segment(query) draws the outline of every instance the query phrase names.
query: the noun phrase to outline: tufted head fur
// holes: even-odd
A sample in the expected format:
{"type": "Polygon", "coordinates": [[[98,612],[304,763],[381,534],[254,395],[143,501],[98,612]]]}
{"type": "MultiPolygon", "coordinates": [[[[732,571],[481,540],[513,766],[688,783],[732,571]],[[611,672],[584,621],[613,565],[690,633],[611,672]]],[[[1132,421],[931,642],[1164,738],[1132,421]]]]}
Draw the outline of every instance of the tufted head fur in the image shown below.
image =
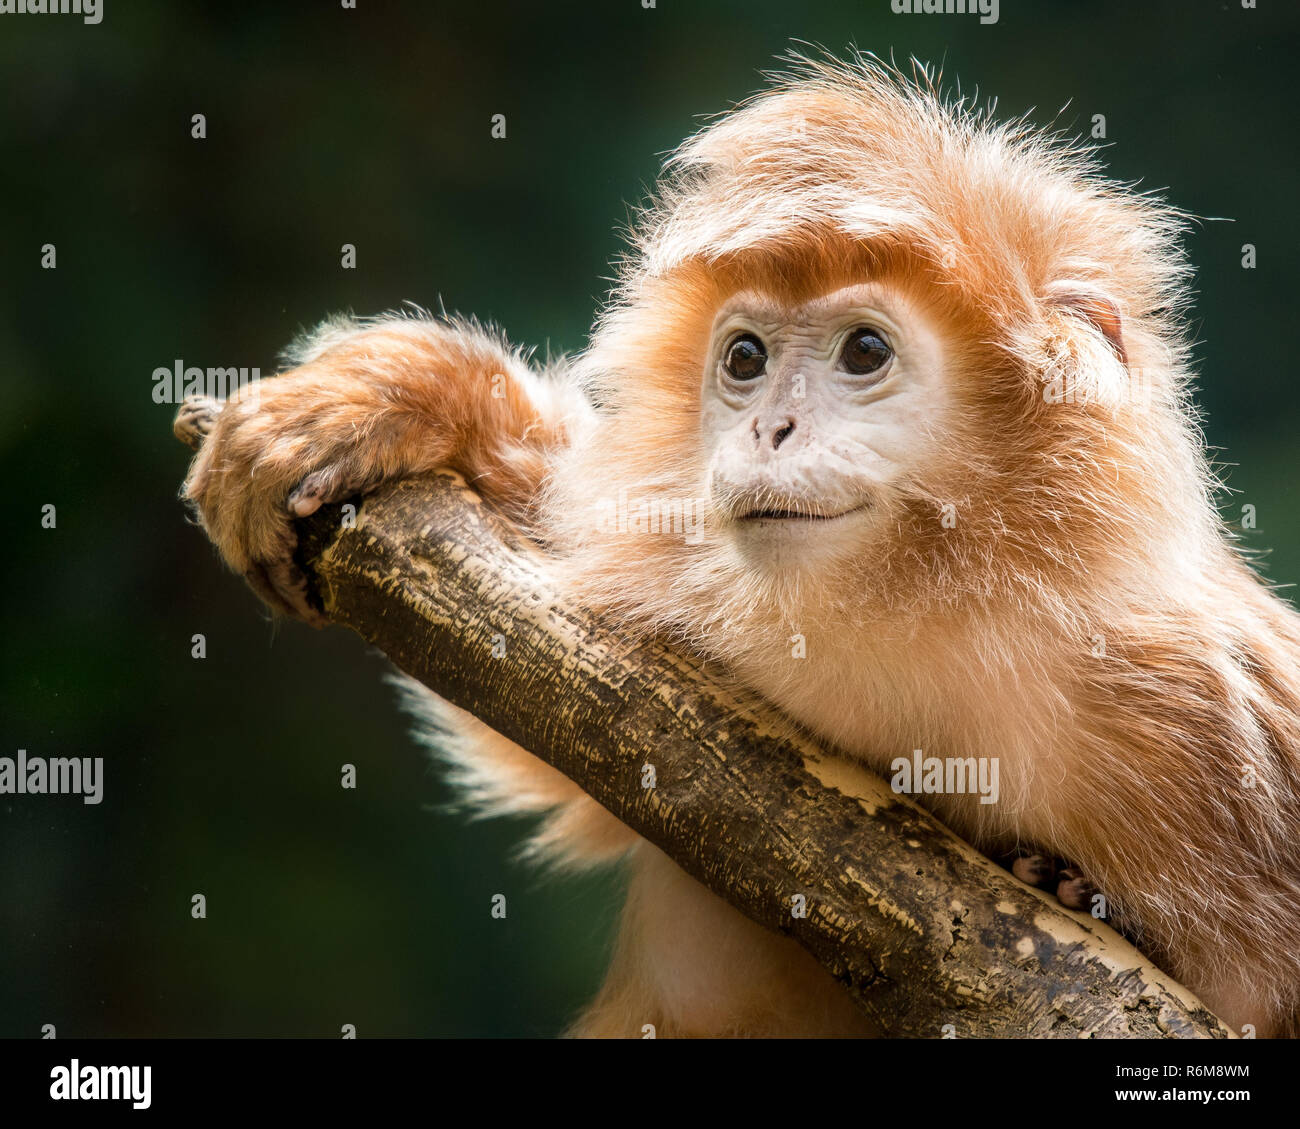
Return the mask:
{"type": "Polygon", "coordinates": [[[1187,391],[1188,266],[1180,246],[1183,214],[1104,176],[1090,152],[1020,122],[1005,124],[940,91],[925,71],[908,77],[869,58],[806,61],[685,143],[669,160],[655,198],[638,220],[618,287],[577,370],[601,407],[600,418],[562,460],[546,501],[546,525],[567,553],[567,581],[591,602],[720,660],[810,728],[882,767],[914,748],[1001,758],[1005,798],[995,811],[939,797],[934,806],[957,828],[987,846],[1032,839],[1076,860],[1112,895],[1114,915],[1229,1016],[1275,1026],[1296,1007],[1300,957],[1260,938],[1298,935],[1300,638],[1295,614],[1269,594],[1235,552],[1214,508],[1215,487],[1187,391]],[[756,568],[736,546],[715,493],[700,399],[714,314],[733,295],[755,291],[793,309],[839,287],[865,281],[889,287],[945,341],[939,393],[916,425],[909,455],[872,486],[871,519],[833,561],[795,551],[777,567],[756,568]],[[667,517],[695,504],[700,535],[688,538],[667,517]]]}

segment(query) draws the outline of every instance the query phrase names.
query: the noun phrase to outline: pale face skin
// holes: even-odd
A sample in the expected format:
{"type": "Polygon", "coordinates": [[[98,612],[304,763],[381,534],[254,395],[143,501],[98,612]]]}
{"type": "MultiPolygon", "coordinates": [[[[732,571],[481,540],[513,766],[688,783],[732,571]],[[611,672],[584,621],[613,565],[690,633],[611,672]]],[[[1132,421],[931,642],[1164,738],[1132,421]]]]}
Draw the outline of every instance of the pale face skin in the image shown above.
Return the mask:
{"type": "Polygon", "coordinates": [[[701,419],[705,447],[712,452],[707,471],[707,491],[722,521],[722,533],[754,568],[811,566],[852,555],[866,544],[883,520],[879,508],[886,494],[937,454],[937,438],[950,398],[944,383],[945,347],[936,323],[901,292],[876,281],[838,289],[796,307],[784,306],[769,295],[747,290],[730,297],[715,317],[704,372],[701,419]]]}

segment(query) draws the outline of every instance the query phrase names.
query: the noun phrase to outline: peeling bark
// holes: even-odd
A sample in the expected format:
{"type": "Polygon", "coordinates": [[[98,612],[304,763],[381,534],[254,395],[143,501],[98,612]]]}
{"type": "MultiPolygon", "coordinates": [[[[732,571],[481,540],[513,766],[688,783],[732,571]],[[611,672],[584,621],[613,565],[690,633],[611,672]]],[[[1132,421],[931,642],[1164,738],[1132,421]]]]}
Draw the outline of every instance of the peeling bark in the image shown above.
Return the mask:
{"type": "Polygon", "coordinates": [[[385,652],[397,666],[569,776],[613,814],[668,854],[691,875],[753,919],[798,941],[843,984],[885,1033],[895,1036],[956,1037],[1231,1037],[1224,1024],[1105,924],[1065,909],[998,867],[880,779],[798,732],[767,706],[745,701],[701,664],[654,641],[622,638],[549,588],[541,558],[450,472],[384,486],[360,504],[355,527],[341,527],[339,506],[328,507],[302,524],[299,557],[330,620],[351,628],[385,652]],[[641,787],[645,764],[655,766],[656,786],[641,787]],[[806,917],[791,914],[795,894],[805,897],[806,917]],[[492,657],[494,635],[506,640],[504,657],[492,657]]]}

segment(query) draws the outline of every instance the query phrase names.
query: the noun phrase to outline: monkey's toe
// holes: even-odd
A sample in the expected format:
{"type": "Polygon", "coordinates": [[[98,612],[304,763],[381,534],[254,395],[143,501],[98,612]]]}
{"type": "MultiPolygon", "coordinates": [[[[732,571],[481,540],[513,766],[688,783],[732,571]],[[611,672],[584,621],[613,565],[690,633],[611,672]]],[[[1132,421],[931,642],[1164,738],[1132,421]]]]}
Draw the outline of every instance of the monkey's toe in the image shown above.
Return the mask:
{"type": "Polygon", "coordinates": [[[1012,863],[1011,870],[1015,877],[1030,885],[1046,889],[1055,883],[1057,876],[1056,860],[1049,856],[1038,854],[1020,856],[1012,863]]]}
{"type": "Polygon", "coordinates": [[[215,424],[217,418],[224,406],[222,402],[211,397],[193,394],[185,399],[178,411],[173,424],[174,435],[193,449],[198,449],[215,424]]]}
{"type": "Polygon", "coordinates": [[[1069,865],[1065,860],[1044,854],[1027,854],[1016,857],[1009,867],[1015,877],[1029,885],[1054,892],[1059,902],[1067,908],[1087,912],[1093,908],[1093,899],[1099,892],[1096,886],[1079,868],[1069,865]]]}
{"type": "Polygon", "coordinates": [[[1056,893],[1058,900],[1068,909],[1087,911],[1092,908],[1093,899],[1098,893],[1097,887],[1078,868],[1068,867],[1060,872],[1056,893]]]}

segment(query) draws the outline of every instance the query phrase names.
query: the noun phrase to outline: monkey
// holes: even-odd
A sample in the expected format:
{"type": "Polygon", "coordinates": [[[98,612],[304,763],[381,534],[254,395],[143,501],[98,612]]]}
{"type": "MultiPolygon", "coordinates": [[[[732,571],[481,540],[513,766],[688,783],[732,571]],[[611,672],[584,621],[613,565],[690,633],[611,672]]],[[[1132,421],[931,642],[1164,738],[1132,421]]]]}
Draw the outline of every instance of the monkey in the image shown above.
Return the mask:
{"type": "MultiPolygon", "coordinates": [[[[925,67],[908,72],[856,52],[851,58],[805,57],[678,147],[634,224],[614,288],[582,353],[541,365],[475,320],[410,311],[371,319],[336,317],[294,343],[283,373],[227,401],[187,404],[177,430],[204,437],[182,491],[222,555],[276,611],[320,624],[294,560],[294,519],[390,480],[450,465],[542,543],[559,590],[630,632],[656,636],[713,663],[813,734],[883,774],[917,749],[999,763],[997,803],[969,794],[925,794],[920,802],[987,854],[1043,851],[1105,895],[1110,919],[1235,1029],[1294,1037],[1300,1008],[1300,617],[1261,580],[1216,509],[1217,482],[1192,402],[1186,213],[1108,177],[1091,149],[953,97],[925,67]],[[698,506],[706,518],[696,532],[609,519],[611,500],[632,509],[655,500],[698,506]]],[[[796,942],[763,929],[702,887],[553,768],[446,702],[409,689],[421,732],[452,731],[438,746],[467,802],[485,812],[542,814],[526,852],[560,867],[625,861],[630,883],[608,974],[570,1032],[582,1036],[689,1035],[870,1034],[864,1014],[796,942]]]]}

